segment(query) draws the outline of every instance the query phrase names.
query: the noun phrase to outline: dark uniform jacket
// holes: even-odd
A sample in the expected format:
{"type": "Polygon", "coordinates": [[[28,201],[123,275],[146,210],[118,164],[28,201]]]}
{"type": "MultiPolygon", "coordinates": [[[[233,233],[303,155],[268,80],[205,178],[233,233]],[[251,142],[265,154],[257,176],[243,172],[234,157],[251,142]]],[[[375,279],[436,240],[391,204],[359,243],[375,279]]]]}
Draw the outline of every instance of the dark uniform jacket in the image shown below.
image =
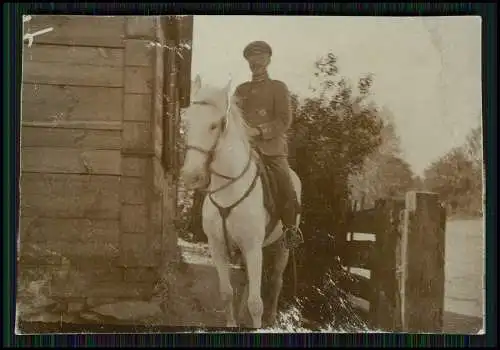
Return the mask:
{"type": "Polygon", "coordinates": [[[266,78],[262,81],[251,81],[243,83],[236,88],[235,95],[238,101],[238,105],[241,109],[244,118],[249,125],[261,131],[261,136],[256,136],[253,141],[263,154],[270,156],[288,156],[288,150],[286,133],[292,122],[292,118],[289,92],[286,84],[278,80],[274,80],[266,78]]]}

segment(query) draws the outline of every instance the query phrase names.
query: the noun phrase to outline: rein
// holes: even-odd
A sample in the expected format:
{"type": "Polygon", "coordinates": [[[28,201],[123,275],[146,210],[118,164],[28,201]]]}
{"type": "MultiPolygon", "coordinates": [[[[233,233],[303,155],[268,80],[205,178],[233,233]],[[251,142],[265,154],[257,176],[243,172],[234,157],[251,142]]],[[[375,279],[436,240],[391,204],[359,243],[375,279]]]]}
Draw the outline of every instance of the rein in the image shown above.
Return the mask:
{"type": "MultiPolygon", "coordinates": [[[[234,177],[228,176],[220,173],[214,170],[211,166],[211,164],[215,158],[214,156],[215,152],[215,148],[214,150],[207,151],[199,147],[195,146],[188,146],[185,148],[195,150],[201,153],[206,154],[208,159],[207,163],[206,168],[209,174],[212,174],[228,180],[231,180],[220,187],[214,190],[203,189],[199,191],[208,193],[210,195],[218,192],[228,187],[233,184],[244,176],[249,169],[251,164],[252,157],[250,152],[248,161],[243,170],[238,176],[234,177]]],[[[216,144],[219,142],[217,140],[216,144]]]]}
{"type": "MultiPolygon", "coordinates": [[[[218,210],[222,220],[223,232],[226,243],[226,249],[229,259],[231,256],[231,252],[229,246],[229,238],[227,226],[227,220],[232,210],[236,207],[248,197],[256,186],[260,174],[258,166],[256,166],[256,172],[251,184],[241,197],[231,205],[224,207],[218,204],[214,199],[212,195],[221,191],[227,188],[242,178],[249,170],[253,160],[251,148],[249,151],[249,155],[247,163],[241,173],[237,176],[233,177],[222,174],[213,169],[212,164],[215,159],[216,154],[220,141],[228,129],[228,121],[230,109],[230,104],[229,102],[225,115],[221,119],[221,125],[225,125],[225,127],[221,127],[216,140],[213,145],[208,151],[200,147],[196,146],[187,145],[186,149],[195,150],[207,156],[205,167],[207,171],[210,175],[214,175],[230,181],[213,190],[208,190],[209,185],[201,191],[208,193],[208,196],[210,200],[218,210]]],[[[202,102],[198,102],[194,101],[193,104],[205,104],[202,102]]]]}

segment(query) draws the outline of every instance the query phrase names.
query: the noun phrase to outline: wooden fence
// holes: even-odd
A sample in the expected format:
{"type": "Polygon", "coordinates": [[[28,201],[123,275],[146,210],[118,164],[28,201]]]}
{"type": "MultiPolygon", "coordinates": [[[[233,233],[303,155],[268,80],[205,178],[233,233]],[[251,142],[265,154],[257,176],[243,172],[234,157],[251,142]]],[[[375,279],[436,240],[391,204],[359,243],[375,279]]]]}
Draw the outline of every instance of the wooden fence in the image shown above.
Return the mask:
{"type": "Polygon", "coordinates": [[[346,240],[341,243],[341,260],[344,267],[352,272],[354,279],[346,283],[342,286],[350,295],[360,315],[373,328],[391,331],[416,332],[441,332],[443,325],[444,299],[445,230],[446,210],[440,205],[438,195],[432,192],[407,192],[405,199],[386,199],[377,201],[373,208],[352,211],[347,221],[346,240]]]}

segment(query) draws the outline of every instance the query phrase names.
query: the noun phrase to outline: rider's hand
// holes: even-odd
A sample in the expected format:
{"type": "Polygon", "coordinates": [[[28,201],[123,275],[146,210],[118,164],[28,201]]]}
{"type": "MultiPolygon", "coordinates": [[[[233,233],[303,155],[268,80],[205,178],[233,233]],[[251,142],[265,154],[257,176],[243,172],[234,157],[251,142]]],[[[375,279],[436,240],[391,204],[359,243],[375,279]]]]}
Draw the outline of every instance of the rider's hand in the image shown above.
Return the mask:
{"type": "Polygon", "coordinates": [[[248,135],[251,137],[256,137],[260,135],[261,134],[260,129],[256,128],[249,128],[247,131],[248,135]]]}

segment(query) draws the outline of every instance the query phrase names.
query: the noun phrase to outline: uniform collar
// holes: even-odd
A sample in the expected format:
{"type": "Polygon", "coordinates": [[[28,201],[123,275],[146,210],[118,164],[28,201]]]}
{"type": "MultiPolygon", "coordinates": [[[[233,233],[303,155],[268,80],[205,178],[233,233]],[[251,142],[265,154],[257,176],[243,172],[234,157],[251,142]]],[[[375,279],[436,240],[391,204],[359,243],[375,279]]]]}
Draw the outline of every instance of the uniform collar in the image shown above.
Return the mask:
{"type": "Polygon", "coordinates": [[[269,80],[269,76],[267,72],[262,73],[264,74],[254,75],[252,77],[252,82],[259,82],[269,80]]]}

